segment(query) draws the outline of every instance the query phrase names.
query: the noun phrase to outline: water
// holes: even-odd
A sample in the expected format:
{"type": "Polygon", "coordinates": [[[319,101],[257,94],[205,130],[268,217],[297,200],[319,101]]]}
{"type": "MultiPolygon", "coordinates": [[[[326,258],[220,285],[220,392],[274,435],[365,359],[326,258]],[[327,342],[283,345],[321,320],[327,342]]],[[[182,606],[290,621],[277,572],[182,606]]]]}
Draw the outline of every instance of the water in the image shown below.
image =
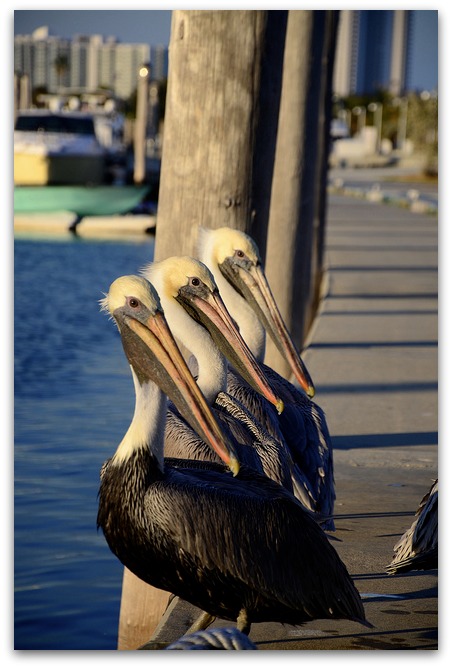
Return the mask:
{"type": "Polygon", "coordinates": [[[135,273],[153,257],[153,237],[147,237],[138,242],[83,241],[75,238],[65,241],[15,240],[15,333],[15,406],[14,410],[15,464],[14,508],[15,630],[15,649],[65,650],[116,649],[123,567],[106,545],[103,534],[96,529],[97,501],[100,466],[112,454],[130,422],[134,403],[133,383],[116,327],[99,308],[98,301],[114,279],[121,275],[135,273]]]}

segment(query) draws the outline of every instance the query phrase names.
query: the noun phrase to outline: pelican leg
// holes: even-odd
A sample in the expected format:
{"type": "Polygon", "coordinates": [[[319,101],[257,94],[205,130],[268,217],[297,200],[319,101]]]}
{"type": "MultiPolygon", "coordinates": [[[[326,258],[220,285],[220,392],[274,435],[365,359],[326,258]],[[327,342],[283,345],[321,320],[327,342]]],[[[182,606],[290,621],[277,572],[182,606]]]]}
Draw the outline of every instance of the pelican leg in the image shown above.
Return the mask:
{"type": "Polygon", "coordinates": [[[241,609],[241,610],[237,619],[237,629],[243,633],[248,636],[250,631],[251,625],[246,609],[241,609]]]}
{"type": "Polygon", "coordinates": [[[216,617],[211,615],[206,612],[202,612],[197,618],[186,632],[185,635],[193,633],[205,629],[211,624],[215,621],[216,617]]]}

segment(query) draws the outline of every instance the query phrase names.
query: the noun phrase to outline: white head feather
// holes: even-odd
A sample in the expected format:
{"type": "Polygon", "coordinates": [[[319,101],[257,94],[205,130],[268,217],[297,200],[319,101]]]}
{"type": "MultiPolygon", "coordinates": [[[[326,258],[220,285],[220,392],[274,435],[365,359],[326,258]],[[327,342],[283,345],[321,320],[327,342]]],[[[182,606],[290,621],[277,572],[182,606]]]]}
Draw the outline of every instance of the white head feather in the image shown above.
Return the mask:
{"type": "Polygon", "coordinates": [[[207,330],[193,319],[175,299],[180,288],[188,284],[190,278],[197,277],[212,291],[216,288],[215,280],[207,267],[196,259],[185,256],[171,257],[160,262],[152,263],[143,268],[143,274],[155,287],[158,291],[168,324],[176,340],[192,353],[196,359],[198,367],[198,385],[209,403],[213,404],[218,393],[226,390],[227,374],[227,362],[207,330]]]}
{"type": "Polygon", "coordinates": [[[260,262],[260,255],[256,244],[248,235],[241,231],[226,227],[212,230],[200,227],[198,232],[197,249],[197,257],[206,264],[212,273],[217,284],[221,295],[229,312],[237,324],[243,338],[256,358],[262,362],[265,354],[265,329],[255,312],[247,302],[226,279],[221,272],[219,265],[228,257],[232,257],[237,250],[242,250],[252,262],[260,262]]]}

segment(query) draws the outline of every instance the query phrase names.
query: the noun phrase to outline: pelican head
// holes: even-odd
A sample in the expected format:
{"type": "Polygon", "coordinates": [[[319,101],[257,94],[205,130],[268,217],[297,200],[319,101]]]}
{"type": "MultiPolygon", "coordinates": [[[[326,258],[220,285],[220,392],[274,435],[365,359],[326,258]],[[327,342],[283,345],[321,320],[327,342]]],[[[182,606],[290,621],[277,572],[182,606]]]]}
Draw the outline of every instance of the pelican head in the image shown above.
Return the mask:
{"type": "Polygon", "coordinates": [[[192,319],[208,331],[215,344],[251,386],[276,406],[279,413],[283,410],[283,403],[273,392],[261,368],[241,336],[237,327],[226,308],[219,292],[212,274],[204,264],[190,257],[172,257],[157,263],[153,263],[144,268],[145,275],[157,288],[165,305],[165,312],[175,316],[171,326],[175,334],[188,349],[192,350],[191,343],[174,307],[176,303],[188,313],[192,319]]]}
{"type": "Polygon", "coordinates": [[[180,412],[192,427],[215,451],[234,473],[238,472],[238,460],[233,447],[225,438],[183,358],[171,333],[162,310],[159,297],[155,289],[145,278],[138,276],[123,276],[113,282],[106,297],[101,302],[102,309],[106,311],[114,318],[121,334],[124,350],[140,386],[153,381],[174,403],[180,412]]]}
{"type": "Polygon", "coordinates": [[[218,272],[235,291],[235,295],[229,291],[224,290],[224,297],[241,330],[240,308],[233,308],[233,302],[237,303],[237,293],[246,301],[272,339],[279,351],[289,364],[297,380],[308,396],[313,397],[316,392],[311,378],[294,344],[277,306],[263,269],[258,249],[254,241],[246,233],[226,227],[208,231],[201,227],[198,239],[198,256],[204,260],[216,277],[218,272]]]}

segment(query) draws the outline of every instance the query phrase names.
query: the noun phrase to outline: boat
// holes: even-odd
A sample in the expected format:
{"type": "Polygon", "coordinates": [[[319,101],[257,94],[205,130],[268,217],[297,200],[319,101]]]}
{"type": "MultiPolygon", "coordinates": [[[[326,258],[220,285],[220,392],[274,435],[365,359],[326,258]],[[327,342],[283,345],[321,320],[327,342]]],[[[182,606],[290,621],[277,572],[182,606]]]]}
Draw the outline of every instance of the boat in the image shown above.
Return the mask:
{"type": "Polygon", "coordinates": [[[123,141],[123,116],[117,113],[113,104],[85,106],[80,111],[80,101],[70,98],[65,105],[62,96],[45,96],[48,106],[44,108],[19,110],[16,115],[14,135],[14,215],[20,215],[71,212],[79,218],[87,216],[109,216],[135,212],[146,204],[147,199],[158,183],[159,171],[155,168],[151,177],[141,184],[134,184],[127,178],[126,147],[123,141]]]}
{"type": "Polygon", "coordinates": [[[14,214],[47,213],[66,211],[75,213],[78,217],[89,216],[105,216],[123,214],[133,211],[144,199],[150,189],[150,185],[130,185],[68,186],[15,186],[14,191],[14,214]]]}
{"type": "Polygon", "coordinates": [[[16,118],[14,133],[14,184],[20,186],[75,185],[99,185],[106,182],[107,151],[97,137],[93,114],[80,111],[52,111],[48,109],[19,110],[16,118]]]}

